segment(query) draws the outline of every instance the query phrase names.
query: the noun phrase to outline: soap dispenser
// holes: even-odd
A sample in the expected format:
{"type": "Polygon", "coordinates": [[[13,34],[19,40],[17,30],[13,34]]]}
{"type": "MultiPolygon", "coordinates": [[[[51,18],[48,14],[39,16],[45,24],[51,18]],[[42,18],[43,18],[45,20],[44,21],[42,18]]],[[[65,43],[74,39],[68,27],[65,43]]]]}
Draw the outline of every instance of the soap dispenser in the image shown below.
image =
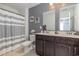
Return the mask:
{"type": "Polygon", "coordinates": [[[43,29],[41,25],[40,28],[41,33],[43,33],[43,29]]]}

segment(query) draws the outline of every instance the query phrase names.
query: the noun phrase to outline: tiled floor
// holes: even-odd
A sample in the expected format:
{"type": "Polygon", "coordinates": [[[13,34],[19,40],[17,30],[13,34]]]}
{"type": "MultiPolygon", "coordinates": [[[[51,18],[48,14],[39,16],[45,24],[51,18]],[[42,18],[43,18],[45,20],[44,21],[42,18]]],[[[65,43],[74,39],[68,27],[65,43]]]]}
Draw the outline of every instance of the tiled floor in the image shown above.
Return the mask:
{"type": "Polygon", "coordinates": [[[23,56],[38,56],[35,52],[35,50],[31,50],[30,52],[23,56]]]}

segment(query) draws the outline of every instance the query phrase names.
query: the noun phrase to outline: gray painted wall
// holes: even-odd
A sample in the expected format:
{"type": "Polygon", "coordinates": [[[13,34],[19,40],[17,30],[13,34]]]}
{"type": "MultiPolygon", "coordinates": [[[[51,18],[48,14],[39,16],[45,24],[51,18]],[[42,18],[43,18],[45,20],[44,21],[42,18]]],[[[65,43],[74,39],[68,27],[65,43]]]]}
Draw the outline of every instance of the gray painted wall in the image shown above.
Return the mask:
{"type": "Polygon", "coordinates": [[[36,23],[36,24],[33,22],[29,22],[29,34],[31,30],[31,29],[35,29],[37,31],[35,32],[40,32],[40,26],[43,25],[43,12],[45,12],[49,10],[48,7],[48,3],[42,3],[34,7],[29,9],[29,17],[32,16],[36,17],[40,17],[40,23],[36,23]]]}

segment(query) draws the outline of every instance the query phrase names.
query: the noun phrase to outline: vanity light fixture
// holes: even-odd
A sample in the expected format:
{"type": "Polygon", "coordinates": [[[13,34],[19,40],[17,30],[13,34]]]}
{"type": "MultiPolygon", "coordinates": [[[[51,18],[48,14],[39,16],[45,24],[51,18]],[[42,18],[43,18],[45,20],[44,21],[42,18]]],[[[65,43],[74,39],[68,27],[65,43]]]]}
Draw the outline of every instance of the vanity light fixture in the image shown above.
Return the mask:
{"type": "Polygon", "coordinates": [[[55,7],[53,3],[49,3],[49,7],[50,11],[51,9],[55,9],[55,7]]]}
{"type": "Polygon", "coordinates": [[[50,10],[55,9],[57,9],[62,7],[66,4],[62,3],[49,3],[49,8],[50,10]]]}

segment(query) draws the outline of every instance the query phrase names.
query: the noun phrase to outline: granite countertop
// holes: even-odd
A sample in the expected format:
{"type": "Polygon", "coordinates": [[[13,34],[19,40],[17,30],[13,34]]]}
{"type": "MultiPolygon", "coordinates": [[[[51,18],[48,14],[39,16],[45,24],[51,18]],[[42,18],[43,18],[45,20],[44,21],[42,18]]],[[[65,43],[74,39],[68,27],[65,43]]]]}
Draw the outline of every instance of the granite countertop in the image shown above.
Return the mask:
{"type": "Polygon", "coordinates": [[[69,34],[60,34],[48,33],[35,33],[35,35],[42,35],[53,36],[65,37],[77,38],[79,38],[79,35],[75,35],[71,34],[73,35],[69,34]]]}

